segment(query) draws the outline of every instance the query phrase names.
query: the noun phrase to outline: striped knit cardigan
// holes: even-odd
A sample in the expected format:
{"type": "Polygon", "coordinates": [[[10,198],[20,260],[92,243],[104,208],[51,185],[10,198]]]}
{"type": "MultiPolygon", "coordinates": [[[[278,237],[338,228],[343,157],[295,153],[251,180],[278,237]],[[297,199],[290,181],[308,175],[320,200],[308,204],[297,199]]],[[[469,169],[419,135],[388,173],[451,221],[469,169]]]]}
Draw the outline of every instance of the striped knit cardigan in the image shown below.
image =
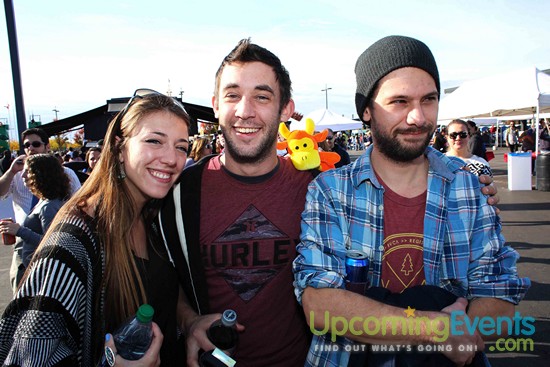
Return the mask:
{"type": "Polygon", "coordinates": [[[101,287],[104,264],[104,258],[92,219],[84,215],[70,217],[57,225],[53,234],[47,238],[39,253],[39,258],[31,263],[31,271],[14,298],[3,313],[0,323],[0,363],[5,366],[95,366],[102,350],[104,333],[102,320],[103,298],[101,287]]]}

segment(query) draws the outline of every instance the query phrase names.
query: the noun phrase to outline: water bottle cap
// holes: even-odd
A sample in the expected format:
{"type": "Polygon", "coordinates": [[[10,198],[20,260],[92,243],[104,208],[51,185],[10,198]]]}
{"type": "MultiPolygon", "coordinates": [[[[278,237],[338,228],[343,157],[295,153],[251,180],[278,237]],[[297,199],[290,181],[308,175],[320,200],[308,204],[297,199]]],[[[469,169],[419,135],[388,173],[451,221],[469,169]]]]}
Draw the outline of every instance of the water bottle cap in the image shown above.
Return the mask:
{"type": "Polygon", "coordinates": [[[237,315],[235,311],[230,309],[228,309],[223,312],[221,320],[223,325],[227,327],[231,327],[236,324],[237,319],[237,315]]]}
{"type": "Polygon", "coordinates": [[[153,315],[154,315],[154,311],[153,307],[147,304],[142,304],[139,308],[136,314],[136,317],[140,322],[145,323],[152,321],[153,315]]]}

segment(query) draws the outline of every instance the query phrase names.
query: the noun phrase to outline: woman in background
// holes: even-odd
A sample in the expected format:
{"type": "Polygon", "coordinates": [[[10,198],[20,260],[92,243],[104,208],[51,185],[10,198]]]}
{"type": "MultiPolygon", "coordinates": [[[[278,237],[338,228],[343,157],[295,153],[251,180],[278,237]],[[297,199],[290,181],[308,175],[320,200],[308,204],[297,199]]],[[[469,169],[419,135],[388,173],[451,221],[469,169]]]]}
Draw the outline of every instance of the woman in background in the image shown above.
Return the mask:
{"type": "Polygon", "coordinates": [[[470,137],[468,125],[465,121],[458,119],[451,121],[447,127],[447,132],[446,136],[448,143],[448,149],[446,155],[458,157],[465,162],[465,168],[466,168],[477,176],[484,175],[488,175],[492,177],[492,172],[489,164],[486,160],[471,153],[468,147],[468,142],[470,137]]]}
{"type": "Polygon", "coordinates": [[[33,254],[51,223],[57,213],[71,193],[69,180],[57,158],[49,154],[35,154],[26,158],[22,175],[25,184],[36,198],[39,200],[25,219],[23,223],[0,222],[0,232],[14,235],[18,237],[23,241],[22,250],[22,255],[23,265],[27,267],[33,254]]]}
{"type": "Polygon", "coordinates": [[[95,367],[106,353],[114,349],[113,339],[106,333],[114,331],[145,302],[154,307],[153,340],[149,349],[142,358],[136,361],[125,361],[114,353],[116,365],[137,366],[169,366],[183,365],[184,361],[178,361],[177,325],[181,325],[181,320],[177,320],[177,305],[183,300],[175,270],[169,259],[152,222],[161,199],[166,195],[182,171],[187,156],[189,117],[182,106],[172,98],[150,90],[138,90],[128,104],[112,121],[107,131],[101,159],[81,189],[62,207],[36,251],[14,299],[8,306],[0,322],[0,365],[19,366],[76,366],[95,367]]]}
{"type": "Polygon", "coordinates": [[[212,146],[208,138],[200,137],[194,140],[191,151],[188,158],[186,163],[185,168],[187,168],[193,165],[197,162],[204,157],[212,154],[212,146]]]}
{"type": "Polygon", "coordinates": [[[88,166],[84,171],[85,173],[90,174],[98,162],[101,154],[101,149],[97,147],[93,147],[88,149],[86,153],[85,160],[88,165],[88,166]]]}

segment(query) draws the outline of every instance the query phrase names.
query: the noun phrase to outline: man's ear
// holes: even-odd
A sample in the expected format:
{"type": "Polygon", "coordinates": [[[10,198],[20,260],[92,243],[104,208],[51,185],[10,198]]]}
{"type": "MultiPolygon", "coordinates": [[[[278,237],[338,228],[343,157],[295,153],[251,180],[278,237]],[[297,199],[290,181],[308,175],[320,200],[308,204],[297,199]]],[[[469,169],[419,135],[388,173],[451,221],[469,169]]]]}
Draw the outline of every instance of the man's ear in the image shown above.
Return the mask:
{"type": "Polygon", "coordinates": [[[295,111],[295,104],[293,100],[294,99],[290,99],[288,103],[283,108],[281,112],[280,122],[281,121],[288,121],[295,111]]]}
{"type": "Polygon", "coordinates": [[[371,115],[369,107],[367,106],[364,111],[363,114],[363,121],[369,123],[371,119],[371,115]]]}
{"type": "Polygon", "coordinates": [[[217,99],[216,96],[212,96],[212,105],[214,112],[216,118],[219,118],[219,104],[217,99]]]}

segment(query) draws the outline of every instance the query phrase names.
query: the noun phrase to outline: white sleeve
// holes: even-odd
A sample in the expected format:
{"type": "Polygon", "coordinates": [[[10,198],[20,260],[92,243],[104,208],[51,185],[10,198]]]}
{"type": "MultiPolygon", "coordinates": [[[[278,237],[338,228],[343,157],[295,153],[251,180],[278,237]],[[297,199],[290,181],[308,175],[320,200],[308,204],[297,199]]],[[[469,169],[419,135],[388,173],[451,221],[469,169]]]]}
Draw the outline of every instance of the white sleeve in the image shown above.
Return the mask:
{"type": "Polygon", "coordinates": [[[81,185],[81,184],[76,174],[72,169],[65,167],[63,167],[67,176],[68,176],[70,182],[71,190],[71,195],[73,194],[80,189],[81,185]]]}

